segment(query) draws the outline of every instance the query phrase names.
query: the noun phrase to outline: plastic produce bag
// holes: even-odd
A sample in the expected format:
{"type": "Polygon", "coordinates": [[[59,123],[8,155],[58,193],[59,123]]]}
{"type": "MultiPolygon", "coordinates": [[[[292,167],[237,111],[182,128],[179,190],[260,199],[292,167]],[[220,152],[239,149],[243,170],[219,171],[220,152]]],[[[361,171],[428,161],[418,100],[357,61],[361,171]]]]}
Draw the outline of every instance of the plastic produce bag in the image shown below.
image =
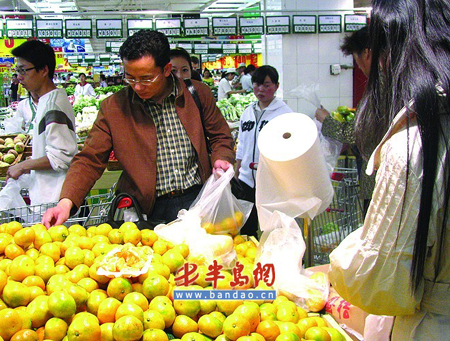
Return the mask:
{"type": "Polygon", "coordinates": [[[275,269],[275,281],[273,286],[277,293],[286,296],[295,303],[307,310],[316,312],[321,310],[325,305],[328,298],[329,290],[329,283],[327,279],[320,275],[315,275],[311,278],[302,268],[302,261],[306,248],[302,233],[296,221],[292,218],[279,211],[274,211],[268,223],[273,228],[264,232],[261,238],[259,249],[259,256],[255,262],[260,262],[262,267],[266,264],[273,264],[275,269]]]}
{"type": "Polygon", "coordinates": [[[303,99],[309,102],[315,106],[316,108],[320,108],[321,107],[321,103],[320,99],[318,95],[319,88],[319,84],[315,83],[317,84],[305,85],[307,84],[301,84],[295,88],[287,92],[287,94],[297,98],[303,99]]]}
{"type": "Polygon", "coordinates": [[[20,192],[22,188],[19,177],[19,180],[9,179],[6,184],[6,185],[0,192],[0,211],[15,208],[27,206],[24,200],[22,197],[20,192]]]}
{"type": "Polygon", "coordinates": [[[317,127],[320,143],[321,149],[326,161],[327,167],[330,174],[333,172],[342,149],[343,144],[340,142],[333,139],[327,137],[323,135],[321,131],[322,127],[322,123],[316,119],[313,119],[317,127]]]}
{"type": "Polygon", "coordinates": [[[8,134],[25,133],[22,127],[23,122],[23,118],[19,117],[7,117],[3,122],[3,127],[4,127],[3,131],[0,132],[3,134],[8,134]]]}
{"type": "Polygon", "coordinates": [[[234,175],[234,170],[231,166],[226,172],[218,171],[211,175],[204,185],[198,196],[192,204],[189,210],[199,216],[201,221],[201,226],[210,234],[230,234],[234,235],[238,234],[248,217],[253,206],[253,203],[238,199],[232,194],[230,182],[234,175]]]}

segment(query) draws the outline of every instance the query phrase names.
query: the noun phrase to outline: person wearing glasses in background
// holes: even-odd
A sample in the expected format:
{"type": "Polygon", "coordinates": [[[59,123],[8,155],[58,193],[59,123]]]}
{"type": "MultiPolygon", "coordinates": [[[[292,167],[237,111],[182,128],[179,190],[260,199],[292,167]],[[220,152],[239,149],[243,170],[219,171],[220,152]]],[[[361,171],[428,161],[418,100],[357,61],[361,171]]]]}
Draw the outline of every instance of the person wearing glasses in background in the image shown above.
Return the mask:
{"type": "Polygon", "coordinates": [[[200,114],[195,102],[182,80],[172,74],[172,65],[170,61],[170,46],[167,38],[163,33],[147,30],[140,30],[124,42],[119,52],[124,68],[124,81],[130,85],[102,101],[96,120],[81,152],[76,155],[72,163],[62,190],[59,204],[45,213],[41,222],[47,227],[62,224],[80,205],[90,189],[103,173],[112,149],[124,169],[117,185],[118,192],[125,192],[134,196],[137,200],[142,211],[150,222],[169,222],[177,218],[178,210],[189,207],[198,194],[203,184],[214,170],[227,170],[234,162],[234,143],[228,126],[216,105],[215,100],[209,88],[200,82],[194,84],[203,108],[203,115],[200,114]],[[212,154],[208,154],[206,137],[208,136],[212,154]]]}
{"type": "Polygon", "coordinates": [[[56,63],[54,51],[48,44],[35,40],[26,42],[11,51],[16,58],[16,71],[20,82],[29,92],[40,99],[31,119],[33,138],[32,158],[19,163],[8,168],[6,176],[7,180],[10,178],[17,179],[24,174],[31,173],[31,178],[29,191],[31,204],[36,205],[57,201],[70,163],[77,152],[77,147],[75,129],[75,119],[72,106],[69,102],[64,89],[57,89],[52,80],[56,63]]]}

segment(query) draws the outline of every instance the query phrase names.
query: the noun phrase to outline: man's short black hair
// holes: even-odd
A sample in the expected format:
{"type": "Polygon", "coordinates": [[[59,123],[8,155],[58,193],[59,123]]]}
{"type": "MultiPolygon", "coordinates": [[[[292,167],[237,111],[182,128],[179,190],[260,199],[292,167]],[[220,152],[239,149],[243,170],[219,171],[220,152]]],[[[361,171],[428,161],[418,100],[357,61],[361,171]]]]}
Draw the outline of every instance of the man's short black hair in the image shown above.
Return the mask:
{"type": "Polygon", "coordinates": [[[196,56],[192,56],[190,57],[192,62],[192,63],[197,64],[199,64],[199,58],[196,56]]]}
{"type": "Polygon", "coordinates": [[[139,30],[139,31],[127,38],[120,48],[119,53],[121,59],[134,60],[139,59],[144,56],[151,56],[155,61],[155,65],[163,69],[170,61],[169,53],[170,51],[170,46],[167,38],[163,33],[146,29],[139,30]]]}
{"type": "Polygon", "coordinates": [[[23,43],[19,46],[13,49],[11,52],[15,57],[21,58],[25,60],[34,65],[36,72],[48,66],[48,75],[49,79],[53,79],[56,63],[55,54],[51,46],[40,41],[36,40],[31,40],[23,43]]]}
{"type": "Polygon", "coordinates": [[[277,84],[279,80],[279,76],[277,70],[273,67],[269,65],[265,65],[256,69],[256,70],[252,77],[252,83],[263,84],[265,80],[265,79],[267,75],[271,79],[272,83],[277,84]]]}
{"type": "Polygon", "coordinates": [[[343,43],[340,48],[344,55],[351,55],[355,53],[359,55],[367,48],[369,48],[369,31],[368,26],[365,26],[359,30],[354,32],[351,34],[346,36],[343,43]]]}
{"type": "Polygon", "coordinates": [[[244,73],[245,74],[249,74],[251,72],[256,70],[256,67],[252,64],[250,64],[245,68],[244,73]]]}

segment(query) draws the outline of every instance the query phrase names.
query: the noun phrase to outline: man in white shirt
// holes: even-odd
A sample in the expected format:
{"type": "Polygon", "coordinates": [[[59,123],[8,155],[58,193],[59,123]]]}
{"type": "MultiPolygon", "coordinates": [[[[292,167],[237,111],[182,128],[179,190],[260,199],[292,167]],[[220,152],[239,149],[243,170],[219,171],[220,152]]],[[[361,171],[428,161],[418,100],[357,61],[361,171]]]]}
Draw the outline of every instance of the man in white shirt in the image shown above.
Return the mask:
{"type": "Polygon", "coordinates": [[[237,93],[242,93],[245,91],[241,90],[233,90],[231,86],[230,81],[234,78],[237,73],[235,68],[228,68],[223,78],[220,80],[218,88],[218,100],[224,99],[229,97],[229,95],[237,93]]]}
{"type": "Polygon", "coordinates": [[[74,92],[75,97],[86,96],[96,96],[96,94],[91,84],[87,83],[86,80],[86,76],[83,72],[79,74],[80,83],[76,85],[75,90],[75,94],[74,92]]]}
{"type": "Polygon", "coordinates": [[[26,160],[8,168],[7,178],[17,179],[25,173],[31,173],[31,182],[29,191],[31,204],[35,205],[57,201],[70,163],[77,150],[75,127],[75,120],[72,106],[69,102],[64,89],[57,89],[52,80],[56,63],[54,51],[49,45],[37,40],[30,40],[11,51],[16,58],[16,71],[19,75],[18,79],[30,93],[35,93],[39,98],[35,119],[33,121],[33,146],[31,159],[26,160]]]}

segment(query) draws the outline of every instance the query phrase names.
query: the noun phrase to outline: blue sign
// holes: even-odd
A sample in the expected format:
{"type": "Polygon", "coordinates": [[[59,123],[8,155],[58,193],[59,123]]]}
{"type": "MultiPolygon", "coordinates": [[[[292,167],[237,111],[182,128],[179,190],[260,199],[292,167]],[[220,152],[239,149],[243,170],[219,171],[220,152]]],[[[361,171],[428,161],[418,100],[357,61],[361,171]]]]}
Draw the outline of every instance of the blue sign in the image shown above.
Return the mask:
{"type": "Polygon", "coordinates": [[[85,39],[50,39],[50,43],[52,47],[58,47],[63,49],[63,52],[71,53],[78,52],[86,52],[85,49],[85,39]]]}

